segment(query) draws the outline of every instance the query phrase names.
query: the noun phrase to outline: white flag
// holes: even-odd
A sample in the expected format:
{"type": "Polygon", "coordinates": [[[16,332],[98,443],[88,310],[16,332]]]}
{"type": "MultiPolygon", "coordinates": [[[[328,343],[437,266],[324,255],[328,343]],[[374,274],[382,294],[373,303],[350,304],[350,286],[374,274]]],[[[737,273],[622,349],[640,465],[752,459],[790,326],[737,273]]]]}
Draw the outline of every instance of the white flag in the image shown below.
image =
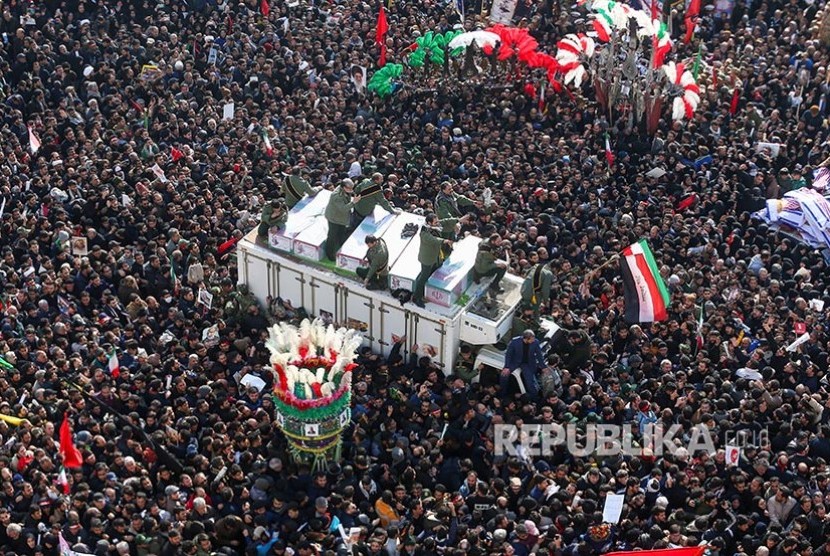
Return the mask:
{"type": "Polygon", "coordinates": [[[797,350],[799,346],[803,344],[809,340],[810,336],[809,332],[805,332],[805,333],[798,337],[796,340],[786,347],[786,351],[793,352],[797,350]]]}

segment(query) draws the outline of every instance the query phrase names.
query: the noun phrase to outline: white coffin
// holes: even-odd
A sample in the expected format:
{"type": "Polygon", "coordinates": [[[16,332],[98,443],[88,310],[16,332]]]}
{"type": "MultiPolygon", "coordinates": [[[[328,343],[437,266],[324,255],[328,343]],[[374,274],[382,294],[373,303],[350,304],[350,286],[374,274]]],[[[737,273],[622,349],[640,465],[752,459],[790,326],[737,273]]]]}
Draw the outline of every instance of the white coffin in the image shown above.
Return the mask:
{"type": "Polygon", "coordinates": [[[318,216],[314,220],[311,226],[305,229],[294,238],[293,243],[293,253],[298,256],[315,261],[321,261],[325,256],[324,247],[328,233],[328,220],[323,216],[318,216]]]}
{"type": "Polygon", "coordinates": [[[306,197],[301,200],[291,209],[284,229],[269,233],[269,245],[276,249],[289,252],[293,251],[295,238],[308,228],[314,225],[318,218],[323,215],[331,195],[331,191],[323,190],[313,197],[306,197]]]}
{"type": "Polygon", "coordinates": [[[470,276],[475,263],[478,247],[482,239],[474,236],[469,236],[455,243],[450,258],[445,260],[442,266],[428,279],[425,291],[425,299],[429,301],[445,307],[451,307],[467,289],[471,280],[470,276]]]}
{"type": "Polygon", "coordinates": [[[375,213],[371,214],[363,219],[361,223],[343,245],[337,255],[337,266],[342,269],[353,272],[360,266],[366,255],[367,247],[365,240],[367,236],[372,235],[380,237],[396,218],[396,215],[388,213],[382,209],[376,209],[375,213]]]}

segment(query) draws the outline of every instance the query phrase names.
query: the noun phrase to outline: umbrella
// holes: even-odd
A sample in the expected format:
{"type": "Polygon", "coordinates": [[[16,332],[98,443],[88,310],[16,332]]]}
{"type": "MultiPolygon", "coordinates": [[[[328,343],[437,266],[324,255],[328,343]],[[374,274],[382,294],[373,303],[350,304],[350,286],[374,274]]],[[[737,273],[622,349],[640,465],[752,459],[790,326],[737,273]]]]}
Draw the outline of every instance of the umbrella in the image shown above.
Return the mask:
{"type": "Polygon", "coordinates": [[[498,34],[487,31],[479,30],[480,31],[465,32],[455,37],[448,45],[450,49],[461,48],[465,48],[469,46],[474,42],[480,49],[486,46],[493,47],[499,42],[500,38],[498,34]]]}

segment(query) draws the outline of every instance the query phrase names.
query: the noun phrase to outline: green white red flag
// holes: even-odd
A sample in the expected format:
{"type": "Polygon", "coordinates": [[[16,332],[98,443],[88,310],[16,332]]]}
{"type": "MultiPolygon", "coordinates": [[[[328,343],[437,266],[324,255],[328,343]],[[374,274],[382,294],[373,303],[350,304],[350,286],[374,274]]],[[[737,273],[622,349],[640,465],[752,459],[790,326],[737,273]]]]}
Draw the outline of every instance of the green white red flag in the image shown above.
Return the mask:
{"type": "Polygon", "coordinates": [[[656,262],[647,241],[643,239],[622,250],[620,262],[623,282],[625,303],[625,321],[631,323],[646,323],[662,321],[668,318],[667,309],[670,298],[668,290],[661,276],[656,262]]]}

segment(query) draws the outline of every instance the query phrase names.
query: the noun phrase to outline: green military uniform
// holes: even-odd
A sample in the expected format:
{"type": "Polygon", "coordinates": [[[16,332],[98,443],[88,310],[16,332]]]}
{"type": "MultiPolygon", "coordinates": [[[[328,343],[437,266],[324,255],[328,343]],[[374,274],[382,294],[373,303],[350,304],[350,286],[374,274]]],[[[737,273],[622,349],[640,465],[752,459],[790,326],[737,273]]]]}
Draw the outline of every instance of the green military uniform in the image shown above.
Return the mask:
{"type": "Polygon", "coordinates": [[[442,249],[443,239],[439,237],[438,231],[427,226],[423,226],[419,235],[420,239],[420,245],[418,258],[421,265],[421,271],[416,279],[413,289],[412,301],[416,303],[423,303],[425,286],[427,281],[434,271],[439,268],[443,261],[442,249]]]}
{"type": "Polygon", "coordinates": [[[285,199],[286,206],[290,209],[294,207],[305,195],[314,196],[322,189],[319,187],[312,187],[306,180],[299,176],[293,175],[286,175],[283,180],[281,186],[281,192],[285,199]]]}
{"type": "Polygon", "coordinates": [[[454,192],[447,194],[440,191],[435,200],[435,211],[439,219],[452,218],[458,218],[462,216],[461,207],[467,206],[474,207],[476,203],[467,197],[458,194],[454,192]]]}
{"type": "Polygon", "coordinates": [[[438,221],[441,229],[441,237],[445,239],[456,240],[456,226],[460,220],[457,218],[444,218],[438,221]]]}
{"type": "Polygon", "coordinates": [[[545,263],[539,263],[528,272],[522,285],[521,290],[522,301],[524,307],[528,307],[533,309],[535,315],[538,315],[540,306],[547,303],[550,299],[550,295],[553,278],[553,273],[545,263]]]}
{"type": "Polygon", "coordinates": [[[279,228],[284,227],[287,220],[287,212],[275,201],[268,201],[263,207],[261,215],[261,219],[257,234],[259,239],[267,241],[269,229],[275,226],[279,228]]]}
{"type": "Polygon", "coordinates": [[[366,256],[369,266],[357,268],[356,272],[359,277],[367,281],[367,289],[373,290],[378,289],[386,289],[388,281],[388,266],[389,258],[387,245],[383,239],[378,238],[375,244],[368,249],[366,256]]]}
{"type": "Polygon", "coordinates": [[[394,213],[395,209],[389,202],[384,195],[382,184],[376,184],[370,179],[366,179],[356,186],[355,193],[361,197],[354,208],[355,217],[361,220],[372,213],[376,205],[380,205],[385,210],[390,213],[394,213]]]}
{"type": "Polygon", "coordinates": [[[474,281],[478,283],[484,278],[490,276],[495,277],[492,282],[490,288],[496,290],[500,289],[500,283],[506,272],[506,268],[501,267],[496,264],[497,258],[496,253],[492,252],[494,247],[487,240],[480,242],[474,265],[473,272],[474,281]]]}
{"type": "Polygon", "coordinates": [[[351,199],[351,194],[345,191],[341,185],[334,190],[326,208],[325,215],[328,222],[328,234],[325,247],[326,255],[329,260],[335,260],[336,254],[348,237],[348,229],[350,222],[351,212],[355,204],[351,199]]]}
{"type": "Polygon", "coordinates": [[[535,334],[541,329],[541,323],[535,315],[527,315],[520,311],[517,311],[513,318],[512,325],[512,336],[514,337],[522,335],[525,330],[533,330],[535,334]]]}
{"type": "Polygon", "coordinates": [[[474,378],[479,375],[479,370],[475,368],[474,364],[475,362],[474,358],[465,361],[461,356],[456,363],[454,370],[454,374],[463,380],[467,384],[471,383],[474,378]]]}

